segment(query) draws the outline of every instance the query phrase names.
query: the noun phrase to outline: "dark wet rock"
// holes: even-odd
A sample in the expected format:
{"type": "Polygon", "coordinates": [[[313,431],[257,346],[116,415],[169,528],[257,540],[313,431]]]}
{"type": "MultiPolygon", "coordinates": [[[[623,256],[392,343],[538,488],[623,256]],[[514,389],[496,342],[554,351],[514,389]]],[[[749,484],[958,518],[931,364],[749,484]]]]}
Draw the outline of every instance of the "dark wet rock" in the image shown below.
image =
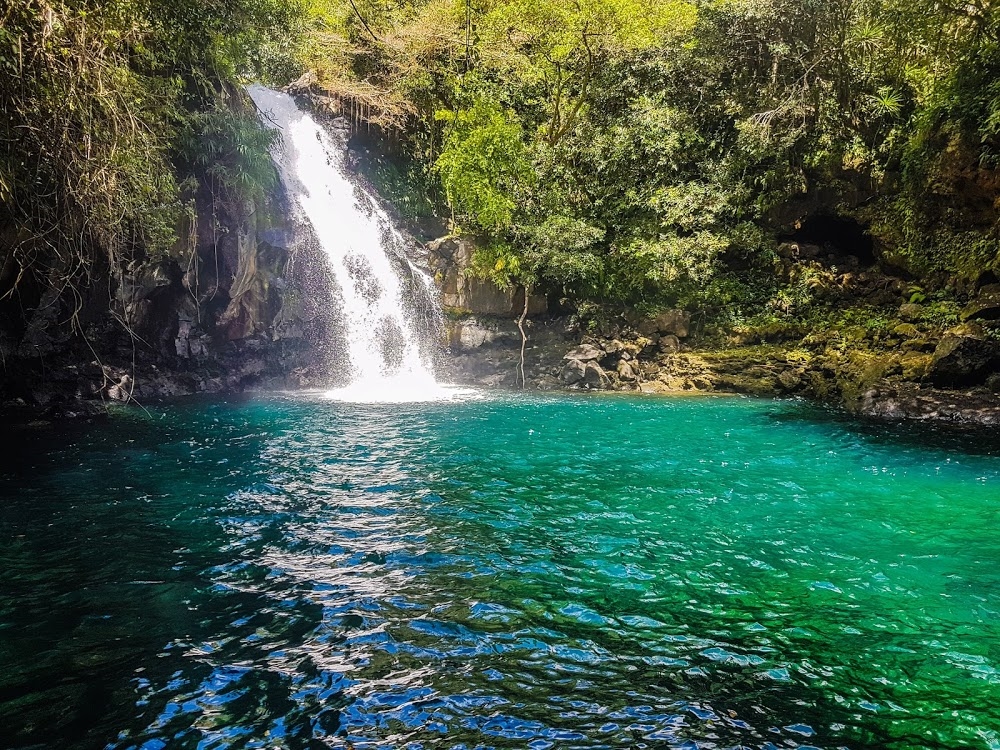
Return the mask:
{"type": "Polygon", "coordinates": [[[1000,320],[1000,285],[992,284],[981,288],[977,297],[962,310],[960,316],[963,321],[969,321],[986,320],[991,321],[1000,320]]]}
{"type": "Polygon", "coordinates": [[[1000,344],[994,340],[985,338],[967,327],[954,330],[946,334],[934,350],[933,358],[927,370],[927,376],[935,385],[957,387],[981,384],[1000,362],[1000,344]]]}
{"type": "Polygon", "coordinates": [[[108,410],[106,405],[100,401],[89,399],[70,399],[50,404],[41,415],[46,419],[54,421],[77,420],[93,420],[106,419],[108,415],[108,410]]]}
{"type": "Polygon", "coordinates": [[[894,421],[907,420],[930,421],[973,426],[1000,426],[1000,398],[993,394],[984,394],[965,391],[949,391],[923,388],[914,384],[903,384],[896,386],[884,386],[871,389],[864,393],[858,404],[857,412],[865,417],[894,421]]]}
{"type": "Polygon", "coordinates": [[[236,392],[280,382],[291,372],[305,369],[318,374],[328,369],[325,345],[337,331],[328,295],[315,293],[323,258],[303,227],[293,226],[280,193],[259,203],[218,201],[206,192],[195,197],[197,220],[181,232],[182,240],[168,253],[146,258],[139,254],[113,279],[95,275],[89,288],[74,288],[72,295],[60,284],[31,294],[31,287],[24,288],[20,312],[6,319],[0,333],[0,349],[5,365],[0,372],[0,401],[22,401],[24,410],[52,418],[88,417],[104,411],[103,402],[138,402],[199,392],[236,392]],[[289,263],[289,245],[298,236],[296,264],[289,263]]]}

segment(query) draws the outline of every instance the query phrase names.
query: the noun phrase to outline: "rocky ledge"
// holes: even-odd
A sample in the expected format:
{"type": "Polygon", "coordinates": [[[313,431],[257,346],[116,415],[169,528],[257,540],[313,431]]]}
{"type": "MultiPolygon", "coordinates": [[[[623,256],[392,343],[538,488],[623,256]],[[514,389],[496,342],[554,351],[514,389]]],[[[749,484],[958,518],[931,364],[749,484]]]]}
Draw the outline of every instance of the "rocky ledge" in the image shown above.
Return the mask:
{"type": "MultiPolygon", "coordinates": [[[[655,394],[734,393],[773,397],[794,396],[845,407],[859,416],[884,420],[914,420],[988,426],[1000,423],[1000,340],[983,322],[971,321],[942,330],[910,323],[897,324],[875,335],[860,329],[814,331],[785,340],[710,340],[692,335],[691,315],[677,309],[642,318],[625,317],[601,330],[582,330],[572,317],[551,317],[531,322],[525,365],[528,389],[629,391],[655,394]]],[[[506,319],[470,316],[449,322],[450,341],[449,376],[460,383],[515,388],[521,339],[513,323],[506,319]]]]}
{"type": "Polygon", "coordinates": [[[1000,396],[986,391],[953,391],[922,387],[918,384],[909,383],[892,386],[886,385],[866,391],[861,397],[856,410],[859,415],[880,420],[897,421],[907,420],[941,422],[962,425],[989,427],[1000,425],[1000,396]]]}

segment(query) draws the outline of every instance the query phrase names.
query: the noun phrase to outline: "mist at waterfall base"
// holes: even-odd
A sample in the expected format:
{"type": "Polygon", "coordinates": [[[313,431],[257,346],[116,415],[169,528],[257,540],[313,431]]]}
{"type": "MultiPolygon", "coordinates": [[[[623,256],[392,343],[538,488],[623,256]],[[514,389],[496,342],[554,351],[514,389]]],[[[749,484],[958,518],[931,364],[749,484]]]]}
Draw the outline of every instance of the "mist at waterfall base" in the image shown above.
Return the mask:
{"type": "Polygon", "coordinates": [[[333,399],[356,402],[406,402],[439,400],[468,395],[468,391],[437,383],[433,369],[433,355],[439,336],[441,321],[432,280],[406,257],[406,241],[374,197],[350,178],[345,166],[347,144],[342,134],[323,126],[313,116],[298,107],[291,96],[256,85],[248,89],[267,126],[280,130],[281,138],[273,154],[296,218],[322,249],[330,279],[317,282],[318,294],[329,294],[339,330],[330,369],[347,374],[346,383],[326,394],[333,399]]]}

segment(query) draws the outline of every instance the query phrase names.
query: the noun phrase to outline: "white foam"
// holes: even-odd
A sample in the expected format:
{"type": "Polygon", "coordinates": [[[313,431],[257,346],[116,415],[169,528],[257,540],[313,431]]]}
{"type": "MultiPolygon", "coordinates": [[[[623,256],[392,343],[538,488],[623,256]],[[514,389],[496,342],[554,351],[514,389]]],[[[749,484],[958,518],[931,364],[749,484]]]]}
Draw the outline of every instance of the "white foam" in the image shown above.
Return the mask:
{"type": "Polygon", "coordinates": [[[327,391],[323,395],[327,399],[348,403],[368,404],[385,403],[401,404],[406,403],[419,403],[443,401],[460,401],[479,400],[485,397],[479,390],[449,384],[429,383],[417,383],[405,378],[390,378],[370,384],[357,381],[346,387],[327,391]]]}
{"type": "Polygon", "coordinates": [[[365,402],[399,402],[450,399],[453,390],[436,383],[430,358],[421,351],[421,332],[415,322],[412,301],[405,298],[402,269],[427,291],[433,285],[429,277],[411,264],[400,251],[404,240],[375,200],[350,180],[344,166],[346,147],[307,113],[298,108],[291,96],[253,85],[248,90],[270,126],[281,129],[283,144],[275,156],[289,194],[302,218],[310,224],[326,256],[338,289],[330,293],[338,295],[345,329],[347,362],[337,363],[339,370],[352,374],[349,386],[332,392],[342,400],[365,402]]]}

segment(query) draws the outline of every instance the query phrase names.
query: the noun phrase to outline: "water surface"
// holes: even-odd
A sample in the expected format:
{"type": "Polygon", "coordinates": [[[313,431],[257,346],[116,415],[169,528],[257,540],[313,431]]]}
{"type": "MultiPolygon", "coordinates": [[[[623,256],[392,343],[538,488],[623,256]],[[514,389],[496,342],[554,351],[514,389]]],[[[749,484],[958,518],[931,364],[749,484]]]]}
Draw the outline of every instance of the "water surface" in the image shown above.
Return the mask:
{"type": "Polygon", "coordinates": [[[935,437],[927,428],[898,432],[858,428],[800,404],[725,398],[687,400],[567,397],[496,398],[424,404],[348,404],[316,395],[227,403],[188,402],[149,410],[116,412],[108,424],[87,429],[21,430],[0,474],[0,746],[71,748],[832,748],[1000,748],[1000,460],[987,444],[935,437]]]}

